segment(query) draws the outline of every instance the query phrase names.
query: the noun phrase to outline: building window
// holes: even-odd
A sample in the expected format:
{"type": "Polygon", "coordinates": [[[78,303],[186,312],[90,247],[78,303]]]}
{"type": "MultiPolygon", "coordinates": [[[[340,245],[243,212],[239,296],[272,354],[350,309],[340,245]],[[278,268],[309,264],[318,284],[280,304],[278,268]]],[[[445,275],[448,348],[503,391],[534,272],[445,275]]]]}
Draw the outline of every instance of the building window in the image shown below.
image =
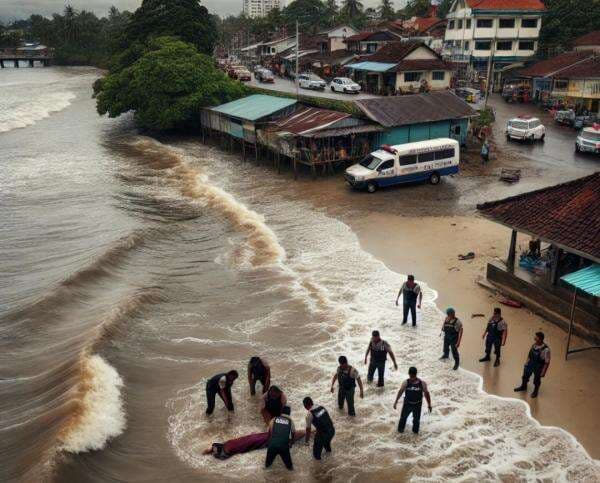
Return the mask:
{"type": "Polygon", "coordinates": [[[471,28],[471,19],[467,19],[466,22],[466,28],[469,29],[471,28]]]}
{"type": "Polygon", "coordinates": [[[467,51],[469,50],[469,45],[470,47],[469,41],[465,41],[464,44],[464,50],[467,51]]]}
{"type": "Polygon", "coordinates": [[[407,82],[415,82],[419,81],[421,77],[421,73],[419,72],[405,72],[404,75],[404,81],[407,82]]]}
{"type": "Polygon", "coordinates": [[[522,28],[537,28],[538,23],[538,19],[536,18],[530,18],[526,19],[522,19],[521,24],[522,28]]]}
{"type": "Polygon", "coordinates": [[[376,52],[377,48],[377,44],[375,43],[369,43],[367,44],[366,45],[366,50],[368,53],[372,53],[376,52]]]}
{"type": "Polygon", "coordinates": [[[500,41],[496,43],[496,50],[501,51],[508,51],[512,50],[513,45],[512,41],[500,41]]]}
{"type": "Polygon", "coordinates": [[[535,45],[534,41],[519,41],[519,50],[524,50],[531,51],[535,50],[535,45]]]}
{"type": "Polygon", "coordinates": [[[506,19],[503,18],[499,19],[499,28],[510,29],[514,28],[515,26],[515,19],[506,19]]]}
{"type": "Polygon", "coordinates": [[[445,72],[443,71],[433,71],[432,74],[432,80],[437,81],[441,81],[445,80],[445,72]]]}
{"type": "Polygon", "coordinates": [[[458,19],[460,20],[457,20],[457,29],[462,29],[463,25],[463,23],[462,19],[458,19]]]}
{"type": "Polygon", "coordinates": [[[554,84],[554,89],[562,91],[567,90],[568,86],[568,80],[556,80],[554,84]]]}
{"type": "Polygon", "coordinates": [[[476,41],[475,44],[475,50],[490,50],[491,46],[491,41],[476,41]]]}
{"type": "Polygon", "coordinates": [[[477,19],[477,28],[492,28],[493,26],[493,19],[477,19]]]}
{"type": "Polygon", "coordinates": [[[451,19],[448,23],[448,29],[454,29],[454,21],[452,20],[451,19]]]}

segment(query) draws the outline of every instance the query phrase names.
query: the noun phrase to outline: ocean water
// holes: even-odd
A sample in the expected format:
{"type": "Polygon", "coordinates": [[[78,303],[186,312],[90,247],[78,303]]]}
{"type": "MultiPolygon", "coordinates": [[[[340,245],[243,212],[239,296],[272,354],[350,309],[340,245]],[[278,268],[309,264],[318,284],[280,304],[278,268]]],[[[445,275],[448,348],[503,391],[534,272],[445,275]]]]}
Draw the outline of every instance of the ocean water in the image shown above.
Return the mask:
{"type": "Polygon", "coordinates": [[[137,133],[129,117],[116,120],[97,117],[90,96],[94,70],[49,68],[0,71],[0,150],[4,164],[0,175],[1,235],[0,415],[0,479],[4,481],[254,481],[287,479],[306,481],[599,481],[600,468],[572,436],[557,428],[542,427],[531,418],[526,404],[483,394],[480,377],[441,361],[440,314],[434,289],[421,280],[425,295],[419,327],[399,327],[394,291],[404,278],[362,250],[354,233],[343,222],[313,208],[307,199],[287,197],[287,177],[265,176],[265,169],[241,163],[239,157],[191,138],[157,140],[137,133]],[[303,426],[302,399],[307,395],[328,408],[337,427],[333,453],[321,463],[312,461],[309,448],[299,445],[292,450],[296,470],[291,477],[281,465],[263,471],[264,452],[253,452],[221,462],[200,453],[213,442],[264,430],[257,397],[250,397],[244,368],[252,355],[263,355],[272,363],[272,380],[287,393],[297,427],[303,426]],[[362,361],[371,330],[378,329],[396,352],[400,371],[387,370],[384,390],[367,384],[364,399],[356,398],[356,419],[339,412],[329,388],[339,355],[345,354],[366,380],[366,368],[362,361]],[[392,407],[399,386],[413,364],[430,387],[434,411],[423,416],[420,435],[396,433],[398,414],[392,407]],[[232,389],[236,411],[231,415],[219,403],[213,416],[205,416],[205,382],[212,374],[236,368],[241,376],[232,389]]]}

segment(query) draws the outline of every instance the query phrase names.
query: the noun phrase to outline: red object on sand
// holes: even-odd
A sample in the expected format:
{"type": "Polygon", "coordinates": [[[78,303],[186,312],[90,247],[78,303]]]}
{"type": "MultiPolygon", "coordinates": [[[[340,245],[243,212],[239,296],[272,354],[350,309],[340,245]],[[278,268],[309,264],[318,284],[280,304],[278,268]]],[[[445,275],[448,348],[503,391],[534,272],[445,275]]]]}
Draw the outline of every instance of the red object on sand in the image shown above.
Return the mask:
{"type": "Polygon", "coordinates": [[[517,308],[521,308],[523,305],[521,302],[506,298],[504,298],[499,301],[502,304],[513,307],[517,308]]]}

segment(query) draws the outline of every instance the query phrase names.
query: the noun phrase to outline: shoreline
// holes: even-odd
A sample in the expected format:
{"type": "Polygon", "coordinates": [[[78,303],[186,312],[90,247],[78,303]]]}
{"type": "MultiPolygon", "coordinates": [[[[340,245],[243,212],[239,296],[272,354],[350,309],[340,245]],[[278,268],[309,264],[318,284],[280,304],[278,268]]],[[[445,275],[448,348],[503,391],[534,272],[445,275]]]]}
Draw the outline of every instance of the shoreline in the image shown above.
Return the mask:
{"type": "MultiPolygon", "coordinates": [[[[467,216],[414,218],[387,214],[370,213],[355,222],[349,223],[359,240],[361,247],[396,273],[412,273],[411,266],[420,267],[414,277],[425,282],[435,293],[435,303],[441,312],[445,306],[453,306],[465,326],[461,349],[461,367],[480,377],[480,391],[498,398],[520,401],[526,404],[528,415],[540,425],[561,430],[568,434],[597,462],[600,458],[600,425],[593,401],[600,396],[600,388],[593,384],[600,355],[592,351],[564,361],[564,346],[567,334],[558,327],[524,308],[519,309],[500,305],[491,293],[476,283],[476,276],[486,274],[482,269],[489,259],[502,256],[508,248],[508,230],[481,218],[467,216]],[[552,360],[547,376],[542,382],[539,398],[531,399],[532,382],[527,393],[514,393],[513,388],[519,384],[525,357],[536,330],[542,330],[552,351],[552,360]],[[481,363],[477,360],[483,355],[482,333],[492,310],[495,305],[500,306],[510,328],[499,367],[494,368],[491,363],[481,363]],[[435,259],[428,262],[415,261],[432,243],[436,246],[435,259]],[[477,257],[472,261],[457,261],[456,254],[474,251],[477,257]],[[446,235],[444,243],[437,244],[439,235],[446,235]],[[485,317],[470,317],[481,312],[485,317]],[[465,237],[453,237],[458,231],[465,237]],[[560,382],[569,380],[568,387],[560,382]],[[409,251],[413,245],[419,249],[409,251]]],[[[399,287],[390,287],[390,300],[395,299],[399,287]]],[[[432,350],[441,350],[441,341],[436,341],[432,350]]],[[[398,315],[398,327],[401,331],[401,306],[398,315]]]]}

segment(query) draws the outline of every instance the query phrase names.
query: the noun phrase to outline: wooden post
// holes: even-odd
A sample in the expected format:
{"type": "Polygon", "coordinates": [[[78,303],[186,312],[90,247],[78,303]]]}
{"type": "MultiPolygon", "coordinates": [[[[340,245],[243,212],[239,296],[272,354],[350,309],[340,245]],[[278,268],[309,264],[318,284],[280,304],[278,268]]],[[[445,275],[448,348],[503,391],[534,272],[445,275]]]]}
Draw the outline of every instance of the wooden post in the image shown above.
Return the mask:
{"type": "Polygon", "coordinates": [[[507,267],[510,273],[514,273],[516,253],[517,230],[512,229],[511,237],[508,257],[507,260],[507,267]]]}
{"type": "Polygon", "coordinates": [[[296,157],[294,154],[293,161],[293,166],[294,176],[294,180],[297,180],[297,162],[296,157]]]}
{"type": "Polygon", "coordinates": [[[229,147],[229,151],[230,153],[233,152],[233,139],[234,139],[232,135],[229,135],[230,140],[229,147]]]}
{"type": "Polygon", "coordinates": [[[575,316],[576,304],[577,299],[578,291],[577,287],[575,287],[570,316],[570,322],[569,327],[567,344],[565,356],[565,360],[569,359],[568,358],[570,345],[572,335],[575,316]]]}
{"type": "Polygon", "coordinates": [[[16,59],[14,61],[14,66],[15,68],[19,68],[19,61],[20,60],[16,59]]]}
{"type": "Polygon", "coordinates": [[[245,147],[246,143],[245,140],[242,140],[242,159],[245,163],[246,157],[246,151],[245,147]]]}
{"type": "Polygon", "coordinates": [[[29,59],[29,67],[33,68],[34,66],[34,61],[33,59],[29,59]]]}
{"type": "Polygon", "coordinates": [[[311,164],[311,175],[313,180],[316,179],[316,167],[314,161],[311,164]]]}
{"type": "Polygon", "coordinates": [[[2,59],[0,59],[0,68],[3,68],[1,69],[5,68],[4,64],[4,60],[2,59]]]}
{"type": "Polygon", "coordinates": [[[257,142],[254,143],[255,151],[255,161],[258,166],[258,146],[257,142]]]}
{"type": "Polygon", "coordinates": [[[558,278],[560,261],[563,251],[559,248],[555,246],[554,251],[555,256],[554,257],[551,272],[551,280],[550,280],[552,285],[557,285],[558,281],[558,278]]]}
{"type": "Polygon", "coordinates": [[[276,159],[277,171],[279,175],[281,173],[280,166],[280,155],[279,151],[277,151],[276,155],[276,159]]]}

